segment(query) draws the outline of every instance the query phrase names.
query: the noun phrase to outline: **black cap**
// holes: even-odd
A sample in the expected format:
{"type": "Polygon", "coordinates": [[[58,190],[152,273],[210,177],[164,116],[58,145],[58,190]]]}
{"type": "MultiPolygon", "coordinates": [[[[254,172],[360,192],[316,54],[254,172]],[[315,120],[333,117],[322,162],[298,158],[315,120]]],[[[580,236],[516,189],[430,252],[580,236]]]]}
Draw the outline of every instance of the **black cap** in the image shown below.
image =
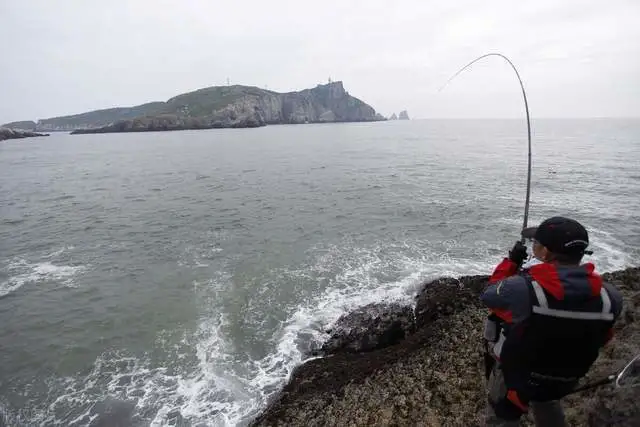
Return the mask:
{"type": "Polygon", "coordinates": [[[522,231],[522,237],[527,238],[532,238],[544,246],[553,253],[571,255],[588,253],[587,249],[589,242],[587,230],[581,224],[574,220],[562,217],[553,217],[544,221],[537,227],[533,227],[527,228],[522,231]]]}

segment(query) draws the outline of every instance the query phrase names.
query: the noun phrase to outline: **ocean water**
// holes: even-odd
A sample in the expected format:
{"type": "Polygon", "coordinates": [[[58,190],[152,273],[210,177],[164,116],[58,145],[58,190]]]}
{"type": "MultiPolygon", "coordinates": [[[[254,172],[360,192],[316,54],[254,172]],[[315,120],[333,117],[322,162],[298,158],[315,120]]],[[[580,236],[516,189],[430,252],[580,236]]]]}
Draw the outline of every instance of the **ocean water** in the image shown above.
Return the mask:
{"type": "MultiPolygon", "coordinates": [[[[284,126],[250,129],[102,135],[66,135],[0,143],[0,410],[7,425],[85,426],[106,419],[136,426],[190,425],[209,426],[243,425],[255,417],[309,353],[327,338],[325,331],[342,313],[379,300],[411,303],[420,283],[443,275],[488,274],[515,241],[522,223],[526,173],[526,125],[521,120],[427,120],[423,121],[284,126]]],[[[596,266],[603,272],[638,264],[640,232],[640,120],[534,120],[531,222],[559,213],[583,221],[590,233],[596,266]]]]}

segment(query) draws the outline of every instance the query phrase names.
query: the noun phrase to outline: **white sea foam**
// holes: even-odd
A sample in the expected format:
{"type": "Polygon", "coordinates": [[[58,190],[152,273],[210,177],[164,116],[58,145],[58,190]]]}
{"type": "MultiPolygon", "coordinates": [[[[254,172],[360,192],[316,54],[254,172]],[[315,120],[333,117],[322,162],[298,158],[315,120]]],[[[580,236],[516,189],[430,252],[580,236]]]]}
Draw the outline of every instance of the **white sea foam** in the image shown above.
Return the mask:
{"type": "MultiPolygon", "coordinates": [[[[279,271],[276,276],[299,280],[317,280],[327,284],[318,293],[301,300],[306,302],[288,308],[286,318],[270,337],[268,354],[260,359],[238,358],[237,344],[229,334],[230,320],[222,311],[205,310],[197,330],[186,334],[180,343],[158,336],[158,344],[166,351],[172,353],[170,365],[161,367],[145,356],[134,357],[116,352],[105,353],[97,359],[88,376],[64,379],[63,392],[51,403],[40,419],[43,424],[84,425],[96,416],[92,411],[92,403],[109,397],[135,402],[136,416],[154,426],[173,425],[178,415],[194,424],[201,422],[215,426],[245,425],[259,412],[286,382],[295,368],[309,358],[309,349],[318,347],[328,336],[325,331],[342,315],[356,308],[370,303],[397,301],[412,305],[415,293],[423,282],[439,276],[454,276],[488,273],[500,257],[488,257],[482,244],[473,258],[487,261],[479,261],[453,257],[461,245],[453,241],[439,243],[440,252],[433,251],[430,242],[402,242],[395,245],[382,244],[367,248],[346,245],[311,248],[310,263],[297,269],[279,271]],[[56,419],[54,413],[66,413],[67,419],[56,419]],[[395,278],[388,280],[388,272],[392,272],[395,278]],[[164,348],[172,342],[175,348],[164,348]]],[[[225,292],[232,280],[232,275],[223,272],[205,283],[194,282],[194,291],[205,307],[211,306],[225,292]]],[[[616,258],[615,244],[606,250],[608,239],[598,235],[596,246],[616,258]]]]}
{"type": "Polygon", "coordinates": [[[71,287],[75,285],[74,276],[87,269],[85,266],[77,266],[55,265],[50,262],[30,263],[23,259],[14,259],[3,269],[10,279],[0,284],[0,297],[4,296],[18,289],[26,284],[47,281],[56,281],[71,287]]]}
{"type": "Polygon", "coordinates": [[[234,366],[234,360],[230,358],[234,345],[224,334],[225,318],[221,315],[203,321],[199,328],[203,338],[196,344],[198,367],[195,374],[178,379],[177,394],[158,411],[152,425],[165,425],[167,414],[177,408],[183,416],[193,421],[204,421],[218,425],[241,425],[247,423],[287,381],[295,367],[309,358],[307,350],[312,347],[318,347],[328,336],[324,331],[342,315],[360,306],[381,301],[398,301],[411,304],[416,290],[424,280],[438,276],[485,272],[491,265],[465,260],[453,260],[444,255],[419,257],[401,256],[383,257],[381,247],[370,249],[346,249],[335,246],[329,248],[305,269],[285,272],[294,277],[311,277],[329,273],[338,267],[339,272],[332,281],[332,285],[307,303],[296,307],[273,336],[273,351],[261,359],[247,361],[241,368],[234,366]],[[395,270],[400,272],[400,280],[385,282],[380,280],[377,276],[392,264],[395,270]]]}

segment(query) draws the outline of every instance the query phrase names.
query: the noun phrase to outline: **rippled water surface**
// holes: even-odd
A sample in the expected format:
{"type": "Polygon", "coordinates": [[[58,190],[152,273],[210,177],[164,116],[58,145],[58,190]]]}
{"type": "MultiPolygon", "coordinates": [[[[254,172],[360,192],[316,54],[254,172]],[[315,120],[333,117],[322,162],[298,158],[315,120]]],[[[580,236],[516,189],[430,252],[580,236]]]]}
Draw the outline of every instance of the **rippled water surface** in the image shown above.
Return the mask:
{"type": "MultiPolygon", "coordinates": [[[[197,425],[231,425],[247,423],[265,404],[309,350],[325,340],[324,329],[340,315],[357,306],[381,300],[410,301],[420,282],[437,276],[488,273],[515,240],[522,221],[526,166],[525,124],[515,121],[425,121],[265,127],[260,129],[76,136],[62,135],[0,143],[0,406],[9,425],[87,425],[108,413],[133,425],[168,425],[181,421],[197,425]]],[[[640,120],[536,120],[534,125],[534,170],[531,212],[533,222],[560,213],[581,220],[589,228],[599,270],[605,271],[638,264],[640,234],[640,120]]]]}

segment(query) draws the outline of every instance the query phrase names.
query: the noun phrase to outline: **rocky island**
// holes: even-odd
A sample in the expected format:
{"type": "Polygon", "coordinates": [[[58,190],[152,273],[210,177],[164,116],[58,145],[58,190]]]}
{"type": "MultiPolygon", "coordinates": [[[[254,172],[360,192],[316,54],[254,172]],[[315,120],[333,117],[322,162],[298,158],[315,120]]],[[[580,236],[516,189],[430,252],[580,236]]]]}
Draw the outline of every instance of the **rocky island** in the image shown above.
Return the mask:
{"type": "Polygon", "coordinates": [[[220,128],[238,128],[257,127],[272,124],[290,124],[379,121],[385,119],[370,106],[359,99],[352,96],[345,90],[342,82],[337,81],[296,92],[280,93],[255,87],[238,85],[210,87],[179,95],[164,102],[153,102],[132,107],[98,110],[76,115],[39,120],[35,126],[36,131],[72,131],[72,133],[100,133],[153,131],[220,128]]]}
{"type": "MultiPolygon", "coordinates": [[[[481,305],[478,297],[487,282],[487,275],[457,278],[445,278],[426,283],[416,298],[415,308],[392,304],[378,304],[367,306],[341,318],[329,332],[331,337],[318,352],[319,358],[313,359],[295,369],[289,382],[263,413],[254,420],[253,426],[285,425],[294,426],[344,425],[353,426],[387,425],[428,426],[484,426],[483,416],[486,400],[482,362],[482,328],[487,312],[481,305]]],[[[615,338],[604,348],[585,381],[599,379],[619,370],[640,350],[640,268],[631,268],[602,276],[620,289],[625,299],[624,310],[616,324],[615,338]]],[[[568,423],[573,426],[640,426],[639,388],[615,389],[609,385],[572,395],[563,400],[568,423]]],[[[533,425],[529,416],[522,424],[533,425]]]]}

